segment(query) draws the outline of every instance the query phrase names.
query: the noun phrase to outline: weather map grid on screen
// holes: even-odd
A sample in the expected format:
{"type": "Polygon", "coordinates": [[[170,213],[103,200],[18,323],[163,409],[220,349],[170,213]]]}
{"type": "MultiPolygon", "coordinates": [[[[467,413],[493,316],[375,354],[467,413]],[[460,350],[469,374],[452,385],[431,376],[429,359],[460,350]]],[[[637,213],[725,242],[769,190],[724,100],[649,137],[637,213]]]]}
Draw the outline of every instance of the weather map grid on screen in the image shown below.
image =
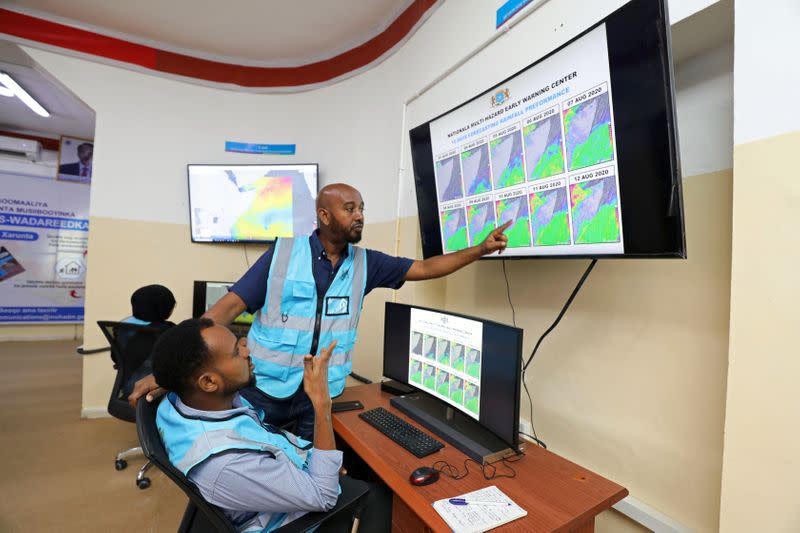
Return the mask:
{"type": "Polygon", "coordinates": [[[553,176],[564,172],[564,163],[562,145],[561,122],[558,113],[554,112],[549,117],[523,127],[523,133],[526,155],[526,167],[528,171],[528,180],[533,181],[553,176]]]}
{"type": "Polygon", "coordinates": [[[530,205],[533,246],[541,246],[566,245],[570,244],[569,220],[568,213],[567,191],[564,186],[553,189],[536,192],[530,195],[530,205]]]}
{"type": "Polygon", "coordinates": [[[495,189],[499,189],[508,187],[525,182],[525,176],[523,168],[523,153],[520,133],[518,130],[511,133],[498,137],[490,142],[491,154],[491,166],[495,189]]]}
{"type": "Polygon", "coordinates": [[[526,196],[517,196],[510,198],[502,199],[496,202],[496,207],[499,220],[497,225],[501,226],[509,221],[513,221],[510,227],[505,230],[505,234],[508,238],[508,242],[507,246],[510,248],[531,246],[531,238],[529,220],[529,210],[526,196]]]}
{"type": "Polygon", "coordinates": [[[294,169],[271,169],[244,166],[236,167],[197,166],[191,165],[190,169],[193,233],[197,240],[240,241],[268,241],[276,238],[310,234],[316,227],[315,201],[316,171],[314,166],[313,177],[306,176],[306,172],[294,169]]]}
{"type": "Polygon", "coordinates": [[[474,204],[467,207],[467,214],[469,234],[469,244],[472,246],[482,243],[495,228],[496,222],[493,202],[489,201],[484,203],[474,204]]]}
{"type": "Polygon", "coordinates": [[[570,171],[580,169],[600,163],[610,161],[614,158],[612,127],[608,92],[603,93],[577,104],[564,111],[564,124],[566,132],[566,149],[568,157],[570,171]]]}
{"type": "Polygon", "coordinates": [[[483,335],[483,325],[479,322],[461,317],[425,310],[411,308],[411,329],[409,341],[409,357],[408,382],[417,385],[424,391],[457,407],[474,418],[478,418],[480,411],[480,392],[482,368],[481,350],[483,335]]]}
{"type": "MultiPolygon", "coordinates": [[[[429,123],[430,143],[437,175],[441,173],[440,167],[459,154],[464,195],[442,197],[442,185],[437,181],[439,218],[442,240],[441,253],[450,253],[482,243],[493,229],[512,221],[505,233],[509,240],[503,257],[567,256],[572,255],[617,255],[625,253],[615,134],[614,100],[610,80],[608,45],[605,27],[600,25],[556,53],[429,123]]],[[[421,207],[420,220],[430,219],[432,211],[423,213],[421,207]]]]}
{"type": "Polygon", "coordinates": [[[461,152],[461,158],[463,178],[467,196],[470,196],[487,192],[492,190],[491,182],[488,144],[484,143],[461,152]]]}
{"type": "Polygon", "coordinates": [[[457,251],[468,247],[467,229],[467,225],[464,208],[455,208],[457,209],[448,210],[441,213],[442,227],[442,235],[445,249],[448,251],[457,251]]]}
{"type": "Polygon", "coordinates": [[[444,202],[459,199],[463,197],[461,177],[461,172],[458,154],[436,162],[437,185],[439,192],[439,201],[444,202]]]}
{"type": "Polygon", "coordinates": [[[572,210],[573,233],[576,244],[585,244],[611,242],[617,242],[620,238],[620,226],[618,206],[618,198],[616,181],[614,175],[601,178],[589,180],[570,185],[570,195],[572,210]]]}

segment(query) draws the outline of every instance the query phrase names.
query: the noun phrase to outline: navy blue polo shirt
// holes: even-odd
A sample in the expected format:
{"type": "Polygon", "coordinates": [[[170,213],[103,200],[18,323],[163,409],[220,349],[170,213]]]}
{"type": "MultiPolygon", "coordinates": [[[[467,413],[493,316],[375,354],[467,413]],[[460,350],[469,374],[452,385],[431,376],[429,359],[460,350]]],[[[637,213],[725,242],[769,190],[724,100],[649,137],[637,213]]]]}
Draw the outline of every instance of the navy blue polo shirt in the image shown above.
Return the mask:
{"type": "MultiPolygon", "coordinates": [[[[405,276],[414,260],[406,258],[391,256],[378,251],[366,249],[367,271],[365,295],[375,288],[385,288],[398,289],[403,285],[405,276]]],[[[229,289],[240,296],[247,306],[248,312],[253,313],[262,308],[265,302],[268,276],[274,247],[266,251],[239,280],[229,289]]],[[[333,267],[318,237],[318,230],[309,236],[313,263],[312,268],[318,295],[324,295],[348,253],[346,247],[337,265],[333,267]]]]}

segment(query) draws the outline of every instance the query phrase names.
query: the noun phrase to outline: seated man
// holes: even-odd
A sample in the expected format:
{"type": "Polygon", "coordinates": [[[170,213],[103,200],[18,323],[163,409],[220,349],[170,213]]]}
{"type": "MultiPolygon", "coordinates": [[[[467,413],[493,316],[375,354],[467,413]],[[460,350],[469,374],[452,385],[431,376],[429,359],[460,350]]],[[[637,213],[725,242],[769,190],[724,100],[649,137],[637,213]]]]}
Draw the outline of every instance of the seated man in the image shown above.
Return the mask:
{"type": "Polygon", "coordinates": [[[241,532],[268,532],[310,511],[327,511],[335,505],[339,494],[339,472],[342,462],[342,452],[336,450],[331,419],[331,401],[328,388],[328,361],[335,342],[316,357],[306,356],[304,363],[304,388],[310,399],[316,415],[313,444],[264,422],[264,413],[255,411],[239,394],[240,389],[254,383],[253,368],[245,339],[237,339],[229,330],[206,319],[193,319],[184,321],[163,334],[155,346],[153,354],[153,370],[158,383],[171,391],[158,408],[157,425],[171,462],[195,484],[205,499],[221,508],[241,532]]]}

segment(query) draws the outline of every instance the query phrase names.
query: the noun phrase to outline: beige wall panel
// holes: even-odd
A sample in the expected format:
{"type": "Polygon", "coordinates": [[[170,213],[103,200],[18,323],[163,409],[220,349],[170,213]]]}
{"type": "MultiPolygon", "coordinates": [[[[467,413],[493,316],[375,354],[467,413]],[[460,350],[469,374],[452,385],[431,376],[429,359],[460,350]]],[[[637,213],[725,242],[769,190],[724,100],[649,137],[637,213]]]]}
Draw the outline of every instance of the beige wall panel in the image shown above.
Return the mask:
{"type": "MultiPolygon", "coordinates": [[[[689,260],[601,260],[558,328],[545,340],[528,372],[527,382],[534,399],[534,419],[539,436],[555,451],[626,486],[632,495],[695,531],[717,531],[728,341],[729,288],[730,276],[731,170],[690,177],[684,181],[689,260]]],[[[513,260],[506,263],[518,326],[525,329],[524,353],[526,357],[541,333],[551,324],[589,261],[513,260]]],[[[445,309],[510,323],[512,319],[500,262],[483,261],[446,279],[445,309]]],[[[528,419],[528,403],[523,399],[521,414],[528,419]]]]}
{"type": "Polygon", "coordinates": [[[796,169],[796,155],[800,147],[800,132],[736,146],[734,150],[734,173],[733,266],[731,284],[730,348],[721,507],[721,532],[798,532],[800,528],[796,482],[800,468],[800,432],[797,422],[800,417],[797,379],[800,374],[800,361],[797,338],[800,285],[797,262],[800,258],[798,232],[800,185],[796,169]]]}

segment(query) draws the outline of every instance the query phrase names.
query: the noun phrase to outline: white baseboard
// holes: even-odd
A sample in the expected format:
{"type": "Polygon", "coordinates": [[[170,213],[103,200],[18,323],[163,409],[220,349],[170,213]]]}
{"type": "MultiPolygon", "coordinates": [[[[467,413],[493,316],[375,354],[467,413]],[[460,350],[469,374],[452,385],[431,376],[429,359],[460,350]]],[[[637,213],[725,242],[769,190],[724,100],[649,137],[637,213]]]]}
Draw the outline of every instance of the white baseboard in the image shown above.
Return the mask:
{"type": "Polygon", "coordinates": [[[691,533],[693,531],[634,497],[628,496],[613,506],[614,509],[656,533],[691,533]]]}
{"type": "Polygon", "coordinates": [[[88,419],[106,418],[110,418],[111,416],[105,407],[93,407],[91,408],[83,408],[81,411],[81,418],[88,419]]]}

